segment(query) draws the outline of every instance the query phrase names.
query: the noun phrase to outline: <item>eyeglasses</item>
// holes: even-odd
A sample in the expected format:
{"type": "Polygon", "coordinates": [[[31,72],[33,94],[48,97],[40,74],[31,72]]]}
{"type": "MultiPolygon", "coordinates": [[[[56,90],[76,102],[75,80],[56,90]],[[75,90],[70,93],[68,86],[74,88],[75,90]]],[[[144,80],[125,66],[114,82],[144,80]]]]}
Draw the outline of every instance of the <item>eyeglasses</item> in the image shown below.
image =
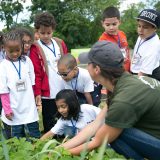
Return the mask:
{"type": "Polygon", "coordinates": [[[62,73],[58,72],[56,73],[62,77],[67,77],[70,72],[77,68],[77,66],[74,67],[74,68],[69,71],[65,73],[62,73]]]}
{"type": "Polygon", "coordinates": [[[58,72],[56,73],[62,77],[67,77],[68,75],[72,70],[69,71],[65,73],[62,73],[58,72]]]}

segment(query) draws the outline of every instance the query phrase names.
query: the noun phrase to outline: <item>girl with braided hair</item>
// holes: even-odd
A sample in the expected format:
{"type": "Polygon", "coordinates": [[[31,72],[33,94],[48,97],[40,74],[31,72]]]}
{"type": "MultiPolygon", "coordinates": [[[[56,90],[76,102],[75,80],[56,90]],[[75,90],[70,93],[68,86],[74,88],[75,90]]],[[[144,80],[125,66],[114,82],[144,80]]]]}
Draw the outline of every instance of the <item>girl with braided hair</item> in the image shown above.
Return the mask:
{"type": "MultiPolygon", "coordinates": [[[[4,126],[9,126],[11,129],[11,137],[25,137],[25,129],[27,128],[30,137],[40,138],[40,135],[38,123],[38,114],[37,109],[35,103],[33,91],[32,86],[35,82],[34,83],[35,78],[33,66],[31,61],[28,57],[21,54],[22,52],[22,42],[20,34],[16,31],[15,32],[14,30],[4,35],[3,40],[4,48],[6,53],[6,57],[5,58],[0,64],[0,92],[2,103],[2,116],[1,118],[4,124],[7,124],[4,126]]],[[[6,132],[7,131],[7,127],[5,127],[6,132]]]]}

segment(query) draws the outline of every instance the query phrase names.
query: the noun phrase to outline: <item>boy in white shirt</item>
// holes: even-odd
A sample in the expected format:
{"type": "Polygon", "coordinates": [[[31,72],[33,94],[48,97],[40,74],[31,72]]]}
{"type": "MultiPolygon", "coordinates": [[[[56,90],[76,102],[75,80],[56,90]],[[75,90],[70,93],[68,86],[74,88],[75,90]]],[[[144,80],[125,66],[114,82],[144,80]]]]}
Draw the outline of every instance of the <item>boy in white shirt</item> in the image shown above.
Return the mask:
{"type": "Polygon", "coordinates": [[[85,69],[78,67],[77,68],[77,64],[76,60],[72,55],[68,54],[69,55],[65,55],[60,58],[57,65],[58,69],[58,72],[57,72],[62,78],[64,83],[65,89],[70,89],[75,91],[78,98],[80,104],[88,103],[89,104],[93,104],[93,102],[92,98],[91,93],[94,89],[94,83],[90,76],[88,71],[85,69]]]}
{"type": "Polygon", "coordinates": [[[160,41],[158,35],[157,36],[156,31],[160,26],[160,14],[156,11],[152,9],[145,9],[138,15],[137,19],[138,23],[138,27],[137,29],[139,37],[138,38],[135,46],[131,64],[131,72],[134,74],[138,74],[139,76],[143,75],[147,75],[157,79],[160,80],[160,74],[158,70],[160,70],[159,65],[160,67],[160,41]]]}

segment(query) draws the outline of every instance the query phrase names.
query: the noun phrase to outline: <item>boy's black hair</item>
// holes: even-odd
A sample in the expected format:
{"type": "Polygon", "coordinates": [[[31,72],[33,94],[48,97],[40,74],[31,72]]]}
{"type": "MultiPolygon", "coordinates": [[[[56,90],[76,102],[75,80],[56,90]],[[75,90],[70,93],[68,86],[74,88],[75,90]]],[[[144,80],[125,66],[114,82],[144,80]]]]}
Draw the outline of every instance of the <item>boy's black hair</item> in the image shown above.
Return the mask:
{"type": "Polygon", "coordinates": [[[44,13],[37,14],[35,17],[34,21],[34,25],[35,29],[39,29],[41,27],[39,26],[52,27],[52,29],[55,29],[56,27],[56,22],[54,17],[51,13],[47,12],[42,12],[44,13]]]}
{"type": "Polygon", "coordinates": [[[61,99],[63,99],[68,106],[68,114],[67,118],[62,117],[61,114],[58,112],[56,116],[59,117],[61,117],[64,119],[70,120],[72,118],[77,121],[78,121],[79,117],[79,113],[81,112],[80,105],[76,95],[74,91],[69,89],[65,89],[63,90],[62,90],[58,93],[57,94],[55,100],[57,101],[61,99]]]}
{"type": "Polygon", "coordinates": [[[66,66],[67,68],[71,70],[75,68],[74,67],[78,66],[77,65],[77,62],[75,58],[75,57],[70,54],[68,54],[63,56],[59,59],[58,64],[58,65],[62,64],[66,66]]]}
{"type": "Polygon", "coordinates": [[[120,20],[120,13],[118,9],[119,8],[113,7],[115,6],[112,6],[105,8],[102,14],[102,18],[103,22],[106,18],[109,18],[118,17],[116,18],[120,20]]]}

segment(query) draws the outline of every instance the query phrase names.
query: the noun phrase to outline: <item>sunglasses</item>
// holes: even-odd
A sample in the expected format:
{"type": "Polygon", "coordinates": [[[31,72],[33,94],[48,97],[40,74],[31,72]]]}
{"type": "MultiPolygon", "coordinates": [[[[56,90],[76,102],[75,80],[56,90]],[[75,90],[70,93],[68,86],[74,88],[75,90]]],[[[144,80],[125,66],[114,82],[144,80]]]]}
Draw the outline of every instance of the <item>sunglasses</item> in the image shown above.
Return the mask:
{"type": "Polygon", "coordinates": [[[62,73],[58,72],[56,73],[62,77],[67,77],[68,75],[72,70],[69,71],[65,73],[62,73]]]}

